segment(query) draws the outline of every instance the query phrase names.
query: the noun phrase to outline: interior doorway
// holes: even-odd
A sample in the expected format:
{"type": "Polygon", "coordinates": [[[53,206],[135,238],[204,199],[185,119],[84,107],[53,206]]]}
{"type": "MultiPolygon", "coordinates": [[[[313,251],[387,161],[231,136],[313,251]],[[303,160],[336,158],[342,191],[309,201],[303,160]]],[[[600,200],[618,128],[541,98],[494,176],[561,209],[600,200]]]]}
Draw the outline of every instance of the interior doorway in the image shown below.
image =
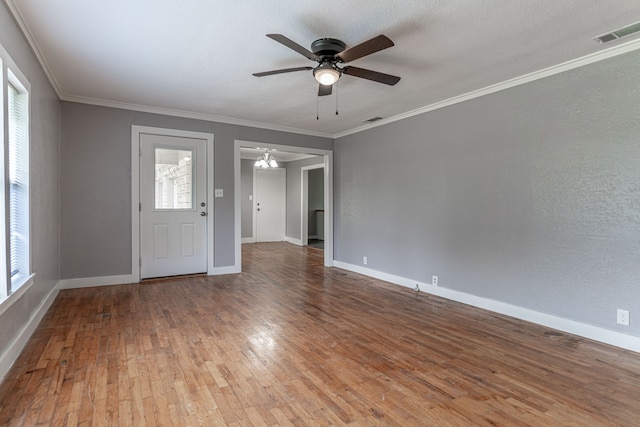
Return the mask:
{"type": "MultiPolygon", "coordinates": [[[[302,166],[315,165],[323,169],[323,188],[324,210],[332,213],[333,205],[333,178],[332,174],[333,160],[332,151],[328,150],[281,145],[250,141],[236,140],[234,148],[234,157],[235,185],[234,189],[235,207],[235,262],[233,268],[234,272],[241,272],[242,253],[241,244],[256,242],[256,233],[251,234],[249,227],[253,213],[251,207],[254,203],[252,189],[249,178],[257,170],[253,166],[259,154],[264,154],[265,149],[279,153],[302,155],[305,160],[295,161],[297,165],[287,164],[287,199],[285,235],[285,241],[297,245],[302,246],[301,224],[302,220],[301,209],[301,178],[300,171],[302,166]],[[252,157],[246,155],[249,150],[259,150],[257,155],[252,157]],[[294,204],[289,202],[295,200],[294,204]]],[[[333,215],[324,215],[323,224],[325,241],[324,260],[326,266],[333,266],[333,215]]]]}
{"type": "Polygon", "coordinates": [[[312,165],[301,168],[301,222],[301,243],[303,247],[307,245],[321,249],[324,249],[325,232],[324,229],[325,222],[324,189],[324,163],[317,165],[312,165]]]}

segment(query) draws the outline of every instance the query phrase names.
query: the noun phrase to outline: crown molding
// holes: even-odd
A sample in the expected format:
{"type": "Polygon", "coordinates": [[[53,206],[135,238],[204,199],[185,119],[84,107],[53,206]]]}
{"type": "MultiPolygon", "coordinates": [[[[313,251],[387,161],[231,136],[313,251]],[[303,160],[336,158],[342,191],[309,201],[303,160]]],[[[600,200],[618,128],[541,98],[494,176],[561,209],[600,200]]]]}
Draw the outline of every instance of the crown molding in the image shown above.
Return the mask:
{"type": "Polygon", "coordinates": [[[261,129],[285,132],[332,139],[334,135],[326,133],[259,122],[223,116],[173,109],[128,103],[99,99],[62,94],[59,99],[66,101],[120,109],[130,110],[149,113],[194,119],[257,128],[261,129]]]}
{"type": "Polygon", "coordinates": [[[14,0],[4,0],[22,31],[60,100],[157,114],[202,120],[305,135],[334,139],[337,139],[439,109],[494,93],[591,64],[640,49],[640,38],[633,40],[578,58],[476,90],[434,103],[369,124],[364,125],[333,134],[235,118],[195,112],[127,103],[70,95],[64,93],[50,68],[29,27],[23,18],[14,0]]]}
{"type": "Polygon", "coordinates": [[[640,38],[610,48],[543,69],[460,95],[441,101],[404,113],[369,124],[332,135],[336,139],[415,116],[490,94],[558,74],[627,53],[636,50],[640,49],[640,38]]]}
{"type": "Polygon", "coordinates": [[[6,3],[16,22],[20,28],[41,66],[46,76],[59,98],[61,98],[62,91],[58,82],[55,78],[53,73],[44,56],[30,28],[27,24],[15,3],[14,0],[5,0],[6,3]]]}

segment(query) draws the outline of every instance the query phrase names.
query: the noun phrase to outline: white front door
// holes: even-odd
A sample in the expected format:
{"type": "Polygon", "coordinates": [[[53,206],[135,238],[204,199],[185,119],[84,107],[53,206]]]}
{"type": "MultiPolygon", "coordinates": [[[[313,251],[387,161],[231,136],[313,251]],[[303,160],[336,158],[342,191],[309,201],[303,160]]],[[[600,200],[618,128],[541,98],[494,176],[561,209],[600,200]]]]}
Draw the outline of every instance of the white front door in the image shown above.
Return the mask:
{"type": "Polygon", "coordinates": [[[206,140],[202,139],[150,134],[140,134],[140,237],[141,279],[149,278],[202,273],[207,271],[207,216],[206,140]]]}
{"type": "Polygon", "coordinates": [[[256,210],[256,226],[257,242],[283,241],[285,236],[286,185],[285,178],[286,178],[285,169],[256,169],[256,186],[255,190],[256,210]]]}

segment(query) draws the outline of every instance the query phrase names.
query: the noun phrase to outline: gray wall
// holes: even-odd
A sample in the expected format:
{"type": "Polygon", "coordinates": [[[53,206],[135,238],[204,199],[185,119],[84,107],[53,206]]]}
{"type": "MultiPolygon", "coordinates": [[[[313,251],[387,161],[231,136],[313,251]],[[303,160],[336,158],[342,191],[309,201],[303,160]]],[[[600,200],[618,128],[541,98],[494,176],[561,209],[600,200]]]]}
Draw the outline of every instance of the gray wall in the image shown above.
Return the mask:
{"type": "Polygon", "coordinates": [[[25,294],[0,316],[0,357],[25,326],[38,307],[55,286],[59,278],[59,161],[59,101],[32,51],[14,21],[4,2],[0,2],[0,42],[16,64],[31,84],[31,116],[30,127],[31,157],[30,161],[31,173],[31,235],[32,271],[36,273],[34,284],[25,294]]]}
{"type": "Polygon", "coordinates": [[[616,308],[624,308],[638,314],[640,299],[640,98],[640,52],[635,52],[339,139],[335,143],[335,259],[360,266],[363,256],[368,256],[368,268],[428,283],[434,274],[439,276],[440,286],[640,337],[640,321],[628,327],[616,325],[616,308]]]}
{"type": "Polygon", "coordinates": [[[249,200],[249,196],[253,196],[253,165],[255,164],[255,160],[250,160],[242,159],[241,164],[241,238],[249,238],[253,237],[253,200],[249,200]]]}
{"type": "Polygon", "coordinates": [[[286,163],[286,191],[287,195],[286,220],[286,236],[295,239],[301,239],[301,168],[304,166],[316,165],[324,162],[324,156],[315,156],[310,158],[286,163]]]}
{"type": "Polygon", "coordinates": [[[317,215],[316,210],[324,210],[324,169],[313,169],[308,171],[308,235],[311,236],[317,235],[317,215]]]}
{"type": "Polygon", "coordinates": [[[61,119],[61,185],[64,190],[61,197],[61,277],[65,279],[131,274],[131,190],[130,163],[131,125],[138,125],[214,133],[214,187],[224,189],[224,198],[216,198],[214,210],[215,267],[234,265],[234,140],[243,140],[331,150],[334,142],[330,139],[213,122],[67,102],[62,102],[61,119]]]}

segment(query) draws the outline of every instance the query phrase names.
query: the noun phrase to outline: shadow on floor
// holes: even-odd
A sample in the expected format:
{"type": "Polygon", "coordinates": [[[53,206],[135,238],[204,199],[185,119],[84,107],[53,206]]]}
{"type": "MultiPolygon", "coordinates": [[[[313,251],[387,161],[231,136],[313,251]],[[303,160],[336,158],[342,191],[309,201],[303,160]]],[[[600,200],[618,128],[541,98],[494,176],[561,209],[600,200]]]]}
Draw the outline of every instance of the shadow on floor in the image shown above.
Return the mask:
{"type": "Polygon", "coordinates": [[[324,240],[313,239],[309,239],[308,242],[308,246],[320,249],[324,249],[324,240]]]}

